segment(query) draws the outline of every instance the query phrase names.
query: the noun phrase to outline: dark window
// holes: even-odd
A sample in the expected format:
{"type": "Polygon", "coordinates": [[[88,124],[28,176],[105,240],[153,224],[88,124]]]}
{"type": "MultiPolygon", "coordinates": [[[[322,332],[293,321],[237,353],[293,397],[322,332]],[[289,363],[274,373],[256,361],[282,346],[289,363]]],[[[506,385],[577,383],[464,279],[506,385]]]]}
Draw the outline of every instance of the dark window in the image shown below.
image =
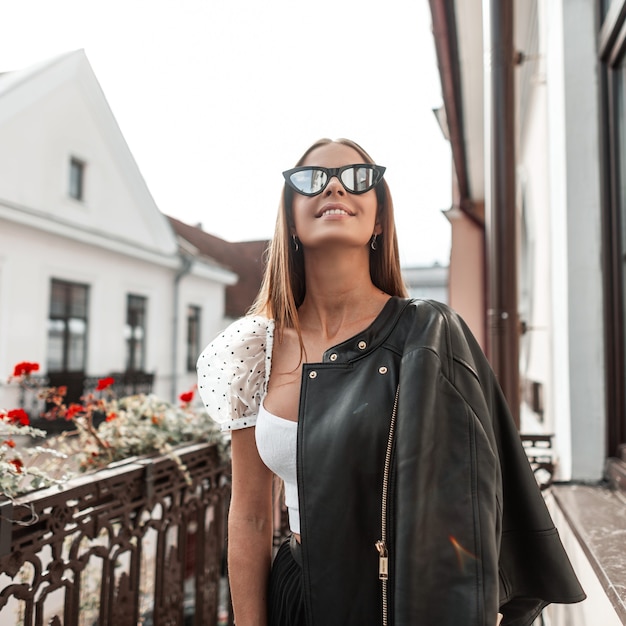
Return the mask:
{"type": "Polygon", "coordinates": [[[48,326],[47,372],[81,372],[85,371],[88,321],[88,286],[56,280],[52,280],[48,326]]]}
{"type": "Polygon", "coordinates": [[[127,299],[127,310],[125,331],[126,349],[126,361],[125,366],[127,371],[145,371],[146,316],[147,302],[146,298],[138,295],[128,294],[127,299]]]}
{"type": "Polygon", "coordinates": [[[599,34],[600,82],[602,92],[603,152],[603,225],[605,324],[607,411],[608,421],[607,438],[608,456],[617,456],[619,444],[626,443],[626,398],[624,392],[626,385],[626,152],[626,9],[626,0],[606,0],[600,3],[600,30],[599,34]]]}
{"type": "Polygon", "coordinates": [[[200,352],[200,325],[201,309],[200,307],[189,305],[187,312],[187,372],[194,372],[196,367],[196,362],[200,352]]]}
{"type": "Polygon", "coordinates": [[[69,182],[69,196],[78,200],[83,200],[84,188],[84,181],[85,163],[73,157],[70,159],[69,182]]]}

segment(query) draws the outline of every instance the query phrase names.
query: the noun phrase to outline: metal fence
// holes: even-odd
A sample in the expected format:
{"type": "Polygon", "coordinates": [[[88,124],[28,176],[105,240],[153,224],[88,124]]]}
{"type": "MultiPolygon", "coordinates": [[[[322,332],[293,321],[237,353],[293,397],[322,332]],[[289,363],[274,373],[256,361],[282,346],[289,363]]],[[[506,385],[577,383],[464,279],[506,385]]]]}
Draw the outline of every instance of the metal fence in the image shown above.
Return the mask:
{"type": "Polygon", "coordinates": [[[215,445],[197,444],[178,449],[177,454],[186,468],[186,477],[175,459],[168,455],[133,459],[72,480],[59,489],[55,487],[33,492],[14,501],[0,501],[0,626],[180,626],[214,626],[231,623],[228,600],[223,593],[220,608],[220,587],[224,587],[226,513],[230,490],[230,465],[221,461],[215,445]]]}

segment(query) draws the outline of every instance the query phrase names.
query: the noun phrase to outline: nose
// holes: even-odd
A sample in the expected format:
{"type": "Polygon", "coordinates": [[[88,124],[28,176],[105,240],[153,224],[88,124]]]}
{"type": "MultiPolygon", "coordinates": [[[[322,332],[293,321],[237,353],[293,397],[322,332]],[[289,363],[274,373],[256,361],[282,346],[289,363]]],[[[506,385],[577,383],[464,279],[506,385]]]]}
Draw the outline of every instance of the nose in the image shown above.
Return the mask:
{"type": "Polygon", "coordinates": [[[337,175],[333,175],[330,179],[325,190],[325,195],[332,195],[333,193],[337,193],[342,194],[346,192],[342,184],[337,175]]]}

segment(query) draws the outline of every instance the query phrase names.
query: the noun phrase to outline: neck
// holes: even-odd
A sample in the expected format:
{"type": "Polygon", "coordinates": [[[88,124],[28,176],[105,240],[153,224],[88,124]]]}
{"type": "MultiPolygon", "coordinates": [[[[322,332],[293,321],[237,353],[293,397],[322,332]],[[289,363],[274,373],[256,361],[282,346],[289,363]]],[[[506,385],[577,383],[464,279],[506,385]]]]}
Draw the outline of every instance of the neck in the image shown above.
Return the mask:
{"type": "Polygon", "coordinates": [[[369,267],[369,248],[358,249],[326,250],[307,250],[305,258],[306,296],[298,311],[300,324],[303,332],[321,333],[324,337],[331,339],[341,332],[341,329],[364,320],[368,320],[376,316],[389,297],[372,283],[369,267]]]}

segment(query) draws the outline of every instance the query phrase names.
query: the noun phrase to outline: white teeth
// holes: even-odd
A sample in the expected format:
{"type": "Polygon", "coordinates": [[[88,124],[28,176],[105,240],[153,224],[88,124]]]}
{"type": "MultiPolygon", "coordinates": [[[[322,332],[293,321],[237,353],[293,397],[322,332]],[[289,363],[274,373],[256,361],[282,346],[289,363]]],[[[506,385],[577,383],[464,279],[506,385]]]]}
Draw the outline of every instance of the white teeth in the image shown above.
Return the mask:
{"type": "Polygon", "coordinates": [[[341,209],[331,209],[324,211],[321,216],[330,215],[348,215],[350,214],[346,211],[341,209]]]}

